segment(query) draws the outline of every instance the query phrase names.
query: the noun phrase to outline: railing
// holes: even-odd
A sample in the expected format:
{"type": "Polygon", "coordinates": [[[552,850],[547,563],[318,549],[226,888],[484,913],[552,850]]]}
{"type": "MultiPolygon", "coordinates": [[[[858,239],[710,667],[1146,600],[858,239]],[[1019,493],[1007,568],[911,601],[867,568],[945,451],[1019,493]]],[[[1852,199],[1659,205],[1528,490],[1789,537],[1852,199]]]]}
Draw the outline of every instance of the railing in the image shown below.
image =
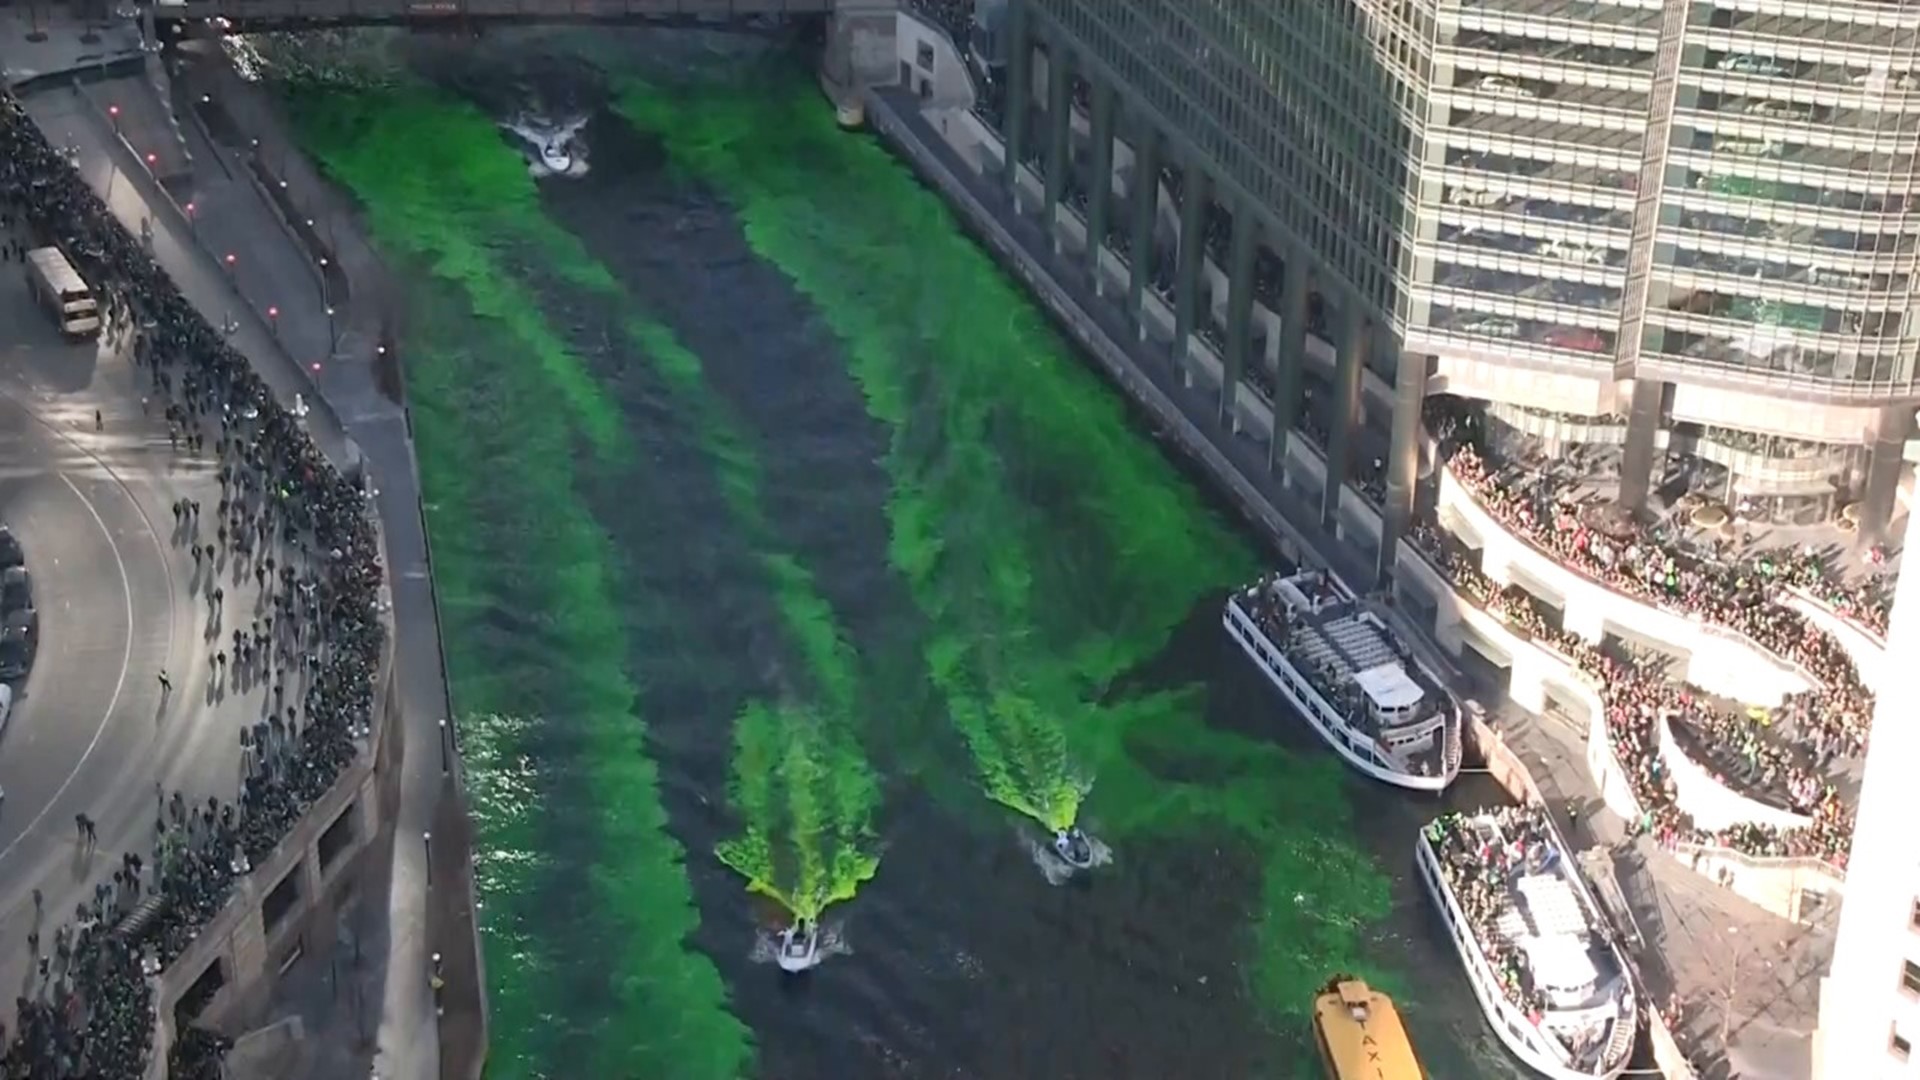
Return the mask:
{"type": "Polygon", "coordinates": [[[1744,646],[1782,670],[1794,674],[1812,687],[1826,684],[1797,661],[1780,655],[1743,632],[1708,620],[1696,613],[1668,606],[1648,597],[1626,592],[1595,576],[1582,566],[1562,561],[1559,555],[1542,546],[1533,537],[1514,531],[1489,507],[1476,488],[1460,480],[1451,468],[1450,462],[1441,462],[1440,467],[1445,479],[1459,489],[1489,522],[1507,536],[1576,578],[1623,600],[1669,616],[1687,620],[1706,634],[1744,646]]]}
{"type": "Polygon", "coordinates": [[[1686,841],[1675,841],[1669,849],[1678,857],[1690,859],[1702,856],[1728,861],[1753,870],[1802,872],[1825,877],[1843,887],[1847,878],[1846,870],[1816,856],[1753,856],[1729,847],[1703,844],[1686,841]]]}
{"type": "Polygon", "coordinates": [[[1786,586],[1786,592],[1827,613],[1837,621],[1858,632],[1872,644],[1884,649],[1886,645],[1885,635],[1880,631],[1839,610],[1801,586],[1786,586]]]}
{"type": "Polygon", "coordinates": [[[374,22],[472,18],[608,20],[624,18],[711,17],[819,14],[835,11],[837,0],[611,0],[605,3],[583,4],[568,0],[187,0],[183,3],[159,3],[153,8],[156,20],[202,20],[216,17],[260,21],[317,19],[374,22]]]}

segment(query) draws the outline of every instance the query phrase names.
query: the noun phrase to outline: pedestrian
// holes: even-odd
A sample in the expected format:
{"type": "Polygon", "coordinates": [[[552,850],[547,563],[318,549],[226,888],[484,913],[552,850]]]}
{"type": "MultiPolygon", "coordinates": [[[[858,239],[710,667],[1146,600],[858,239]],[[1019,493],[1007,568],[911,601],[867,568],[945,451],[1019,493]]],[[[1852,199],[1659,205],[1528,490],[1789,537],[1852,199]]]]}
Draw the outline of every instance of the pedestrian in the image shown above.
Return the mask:
{"type": "Polygon", "coordinates": [[[172,688],[172,684],[169,675],[163,667],[158,674],[158,680],[164,696],[170,692],[172,688]]]}
{"type": "Polygon", "coordinates": [[[103,431],[104,424],[102,412],[97,408],[94,412],[95,431],[103,431]]]}

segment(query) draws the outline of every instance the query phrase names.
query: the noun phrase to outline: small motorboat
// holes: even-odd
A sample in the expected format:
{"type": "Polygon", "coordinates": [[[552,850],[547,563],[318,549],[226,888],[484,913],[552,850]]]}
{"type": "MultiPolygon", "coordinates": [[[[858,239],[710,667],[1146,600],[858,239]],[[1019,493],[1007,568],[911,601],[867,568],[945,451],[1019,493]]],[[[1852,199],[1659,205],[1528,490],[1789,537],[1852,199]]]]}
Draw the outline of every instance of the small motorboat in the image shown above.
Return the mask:
{"type": "Polygon", "coordinates": [[[820,963],[820,934],[817,926],[809,920],[802,920],[782,930],[778,936],[778,948],[777,961],[782,970],[791,973],[804,972],[820,963]]]}
{"type": "Polygon", "coordinates": [[[1092,868],[1094,857],[1092,845],[1085,833],[1079,827],[1075,826],[1064,830],[1056,831],[1052,844],[1053,853],[1064,863],[1078,871],[1092,868]]]}
{"type": "Polygon", "coordinates": [[[568,141],[564,136],[542,141],[539,152],[542,166],[557,175],[565,175],[573,169],[573,159],[568,149],[568,141]]]}

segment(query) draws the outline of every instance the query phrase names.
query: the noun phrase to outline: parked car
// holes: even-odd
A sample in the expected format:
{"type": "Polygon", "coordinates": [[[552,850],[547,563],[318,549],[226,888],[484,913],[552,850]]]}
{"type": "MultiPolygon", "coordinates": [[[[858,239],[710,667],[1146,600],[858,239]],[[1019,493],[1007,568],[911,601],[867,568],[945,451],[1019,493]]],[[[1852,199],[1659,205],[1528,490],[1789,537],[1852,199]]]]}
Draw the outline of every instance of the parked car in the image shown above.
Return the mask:
{"type": "Polygon", "coordinates": [[[16,627],[8,627],[0,631],[0,680],[16,680],[26,675],[33,663],[35,651],[34,641],[16,627]]]}
{"type": "Polygon", "coordinates": [[[36,607],[16,607],[6,614],[6,619],[0,622],[0,630],[15,630],[32,644],[40,644],[40,609],[36,607]]]}
{"type": "Polygon", "coordinates": [[[13,692],[12,688],[0,682],[0,734],[4,734],[9,720],[13,703],[13,692]]]}
{"type": "Polygon", "coordinates": [[[18,540],[8,526],[0,525],[0,568],[9,568],[24,565],[24,552],[18,540]]]}
{"type": "Polygon", "coordinates": [[[30,573],[22,566],[11,566],[0,572],[0,610],[10,611],[33,607],[32,585],[30,573]]]}

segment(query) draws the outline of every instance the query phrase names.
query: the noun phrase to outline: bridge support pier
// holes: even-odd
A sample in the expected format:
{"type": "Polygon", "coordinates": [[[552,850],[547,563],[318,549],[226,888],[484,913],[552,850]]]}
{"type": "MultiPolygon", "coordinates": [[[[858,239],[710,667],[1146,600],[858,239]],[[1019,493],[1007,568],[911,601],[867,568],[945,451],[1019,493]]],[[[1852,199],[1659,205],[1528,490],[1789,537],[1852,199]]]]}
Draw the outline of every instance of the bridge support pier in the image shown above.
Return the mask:
{"type": "Polygon", "coordinates": [[[820,62],[819,75],[822,87],[835,106],[838,120],[845,127],[859,127],[864,121],[863,92],[871,87],[895,84],[899,78],[896,38],[899,0],[838,0],[829,19],[826,44],[820,62]]]}

